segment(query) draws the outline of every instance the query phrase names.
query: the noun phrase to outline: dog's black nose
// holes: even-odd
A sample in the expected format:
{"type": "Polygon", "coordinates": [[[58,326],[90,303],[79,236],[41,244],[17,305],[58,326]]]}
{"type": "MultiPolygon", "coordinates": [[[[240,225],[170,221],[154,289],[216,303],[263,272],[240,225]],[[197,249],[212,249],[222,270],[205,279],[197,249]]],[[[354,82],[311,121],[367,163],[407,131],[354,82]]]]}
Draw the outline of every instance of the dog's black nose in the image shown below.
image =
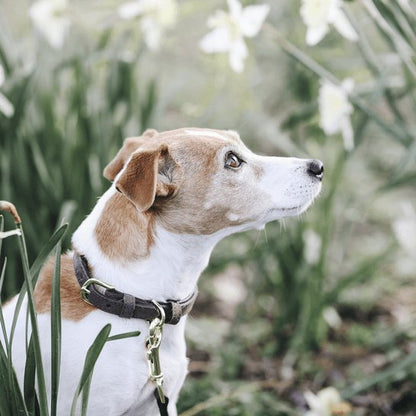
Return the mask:
{"type": "Polygon", "coordinates": [[[307,166],[307,170],[308,174],[317,178],[320,180],[322,180],[324,172],[324,167],[323,163],[320,160],[314,159],[310,161],[309,161],[307,166]]]}

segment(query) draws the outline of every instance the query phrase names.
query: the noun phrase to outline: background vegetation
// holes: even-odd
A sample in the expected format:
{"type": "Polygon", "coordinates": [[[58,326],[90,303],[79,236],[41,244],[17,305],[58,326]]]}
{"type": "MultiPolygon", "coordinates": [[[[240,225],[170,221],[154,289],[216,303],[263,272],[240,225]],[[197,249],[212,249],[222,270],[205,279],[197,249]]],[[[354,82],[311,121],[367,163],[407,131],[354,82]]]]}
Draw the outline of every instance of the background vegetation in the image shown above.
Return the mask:
{"type": "MultiPolygon", "coordinates": [[[[201,281],[200,296],[189,323],[190,373],[178,404],[183,415],[293,415],[308,410],[305,392],[334,386],[348,404],[341,414],[370,415],[413,415],[416,408],[416,334],[413,322],[416,314],[415,260],[416,210],[416,123],[416,4],[412,1],[346,1],[343,8],[358,37],[355,42],[344,38],[333,28],[316,47],[305,43],[306,27],[300,16],[300,1],[266,2],[272,6],[261,31],[255,39],[246,39],[250,51],[243,72],[235,73],[229,66],[226,54],[205,54],[197,45],[208,31],[206,20],[217,9],[227,10],[226,1],[199,2],[183,0],[164,23],[160,47],[150,49],[141,25],[143,15],[127,21],[116,12],[121,2],[110,1],[71,2],[58,11],[70,24],[62,44],[51,44],[29,16],[30,2],[5,0],[0,4],[0,63],[6,76],[0,92],[14,105],[13,115],[0,114],[0,199],[14,202],[23,220],[30,265],[61,222],[69,222],[62,249],[70,247],[70,236],[108,185],[100,173],[127,136],[136,135],[148,127],[164,130],[187,125],[237,129],[246,143],[256,152],[323,159],[326,170],[322,196],[304,217],[266,226],[266,231],[246,233],[228,238],[218,247],[201,281]],[[350,76],[356,83],[349,97],[354,109],[351,116],[355,147],[346,151],[340,134],[326,135],[321,127],[318,99],[323,79],[335,84],[350,76]]],[[[2,259],[7,256],[1,299],[17,293],[28,271],[21,268],[22,248],[11,237],[3,246],[2,259]]],[[[6,216],[4,230],[13,229],[13,223],[6,216]]],[[[100,334],[103,343],[109,335],[100,334]]]]}

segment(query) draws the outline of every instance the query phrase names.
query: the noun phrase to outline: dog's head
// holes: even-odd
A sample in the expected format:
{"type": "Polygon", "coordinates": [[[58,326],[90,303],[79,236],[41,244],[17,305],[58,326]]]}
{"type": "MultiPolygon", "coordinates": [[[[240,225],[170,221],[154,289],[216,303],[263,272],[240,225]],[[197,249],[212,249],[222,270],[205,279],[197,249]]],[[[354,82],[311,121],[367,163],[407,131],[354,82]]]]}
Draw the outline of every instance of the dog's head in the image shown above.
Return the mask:
{"type": "Polygon", "coordinates": [[[139,211],[153,213],[158,221],[171,232],[194,234],[211,234],[224,229],[231,231],[259,227],[270,221],[299,214],[307,209],[320,191],[323,174],[323,164],[317,160],[277,157],[259,156],[250,151],[243,143],[236,132],[191,128],[186,128],[160,133],[154,130],[148,130],[141,137],[127,139],[117,155],[104,170],[105,177],[114,183],[116,189],[124,195],[139,211]]]}

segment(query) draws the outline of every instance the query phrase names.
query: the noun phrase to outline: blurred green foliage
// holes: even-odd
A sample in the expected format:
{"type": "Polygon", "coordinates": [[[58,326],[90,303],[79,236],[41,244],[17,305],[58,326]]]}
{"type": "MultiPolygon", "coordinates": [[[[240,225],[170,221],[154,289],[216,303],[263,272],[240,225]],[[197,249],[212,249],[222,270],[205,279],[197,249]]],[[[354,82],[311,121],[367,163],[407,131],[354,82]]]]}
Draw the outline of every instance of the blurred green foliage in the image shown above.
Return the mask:
{"type": "MultiPolygon", "coordinates": [[[[34,38],[27,27],[27,17],[17,16],[11,1],[0,15],[0,64],[4,67],[6,82],[2,88],[16,109],[11,119],[0,114],[0,199],[12,201],[18,208],[24,223],[29,258],[32,262],[57,226],[69,220],[69,229],[62,243],[64,249],[69,248],[71,234],[108,186],[101,173],[126,136],[140,134],[147,126],[163,130],[188,125],[236,129],[255,151],[271,154],[280,153],[321,158],[327,167],[322,196],[302,219],[268,225],[264,234],[254,232],[228,238],[217,250],[201,283],[211,303],[217,302],[211,280],[232,265],[238,266],[245,288],[245,299],[227,315],[231,328],[209,355],[220,357],[205,374],[186,383],[179,406],[184,411],[201,402],[209,403],[198,415],[293,414],[292,408],[305,409],[299,391],[306,388],[318,389],[333,382],[349,399],[376,386],[384,392],[401,382],[415,382],[415,333],[390,318],[385,331],[353,316],[352,312],[372,308],[397,290],[401,284],[414,285],[415,269],[402,271],[409,257],[403,249],[397,250],[390,224],[402,215],[400,204],[415,201],[416,119],[416,9],[412,2],[378,0],[346,3],[344,8],[360,39],[355,43],[346,41],[333,31],[315,48],[304,46],[304,29],[299,16],[299,2],[274,3],[260,40],[253,40],[245,73],[236,75],[229,70],[226,57],[203,56],[195,41],[206,33],[205,20],[215,8],[225,8],[225,2],[198,3],[184,0],[177,27],[166,36],[164,49],[152,54],[145,50],[137,21],[128,25],[114,17],[118,3],[110,1],[94,12],[83,2],[74,2],[73,32],[62,50],[54,51],[40,38],[34,38]],[[355,147],[350,153],[344,149],[339,137],[326,137],[320,126],[317,98],[323,78],[337,84],[346,76],[354,76],[356,87],[349,97],[352,104],[355,147]],[[382,366],[336,377],[319,364],[319,354],[331,341],[336,351],[344,346],[367,347],[366,354],[384,354],[387,358],[382,366]],[[246,369],[248,360],[278,360],[271,364],[273,377],[292,381],[292,390],[269,388],[235,380],[271,377],[263,368],[255,377],[246,369]],[[325,314],[329,307],[338,311],[341,326],[331,323],[325,314]],[[265,330],[255,332],[259,321],[265,323],[265,330]],[[283,394],[283,400],[274,400],[276,393],[283,394]],[[357,320],[346,328],[345,321],[357,320]]],[[[8,259],[1,299],[17,293],[23,281],[19,247],[9,242],[2,247],[8,259]]],[[[12,222],[6,220],[5,229],[12,228],[12,222]]]]}

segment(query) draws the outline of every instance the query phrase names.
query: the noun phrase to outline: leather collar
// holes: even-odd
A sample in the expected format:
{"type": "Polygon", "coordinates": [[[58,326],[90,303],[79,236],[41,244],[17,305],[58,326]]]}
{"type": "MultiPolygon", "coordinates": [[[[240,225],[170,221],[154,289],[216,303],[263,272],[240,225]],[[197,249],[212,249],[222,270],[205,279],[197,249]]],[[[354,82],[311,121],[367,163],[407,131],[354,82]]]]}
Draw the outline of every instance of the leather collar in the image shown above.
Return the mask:
{"type": "MultiPolygon", "coordinates": [[[[117,290],[113,287],[92,277],[87,259],[74,250],[73,255],[74,272],[81,287],[81,292],[83,300],[99,309],[123,318],[135,318],[150,321],[160,316],[158,308],[152,300],[145,300],[137,298],[130,294],[124,293],[117,290]]],[[[156,302],[164,309],[166,317],[165,323],[170,324],[177,324],[182,317],[190,312],[197,296],[197,289],[190,296],[183,300],[175,300],[163,302],[156,302]]]]}

